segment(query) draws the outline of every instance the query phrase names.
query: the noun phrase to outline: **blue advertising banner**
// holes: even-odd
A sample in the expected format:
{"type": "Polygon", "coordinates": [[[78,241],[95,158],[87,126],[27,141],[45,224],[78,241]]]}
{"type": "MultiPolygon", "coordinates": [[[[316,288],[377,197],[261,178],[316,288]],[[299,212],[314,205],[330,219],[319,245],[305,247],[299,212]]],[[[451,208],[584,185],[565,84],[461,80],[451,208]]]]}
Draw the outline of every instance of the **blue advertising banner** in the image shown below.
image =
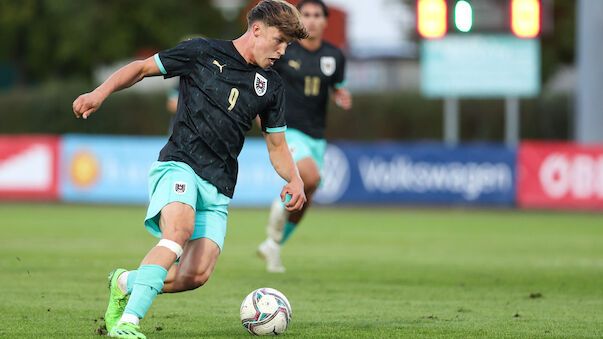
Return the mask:
{"type": "MultiPolygon", "coordinates": [[[[314,200],[317,204],[355,204],[376,203],[397,204],[464,204],[513,205],[515,197],[515,174],[516,150],[497,145],[475,145],[448,147],[438,144],[360,143],[335,143],[327,146],[323,171],[323,182],[314,200]]],[[[95,136],[87,135],[67,135],[62,138],[59,173],[60,181],[60,196],[63,201],[76,202],[148,204],[147,178],[149,169],[166,141],[165,137],[95,136]]],[[[270,163],[265,141],[260,138],[248,138],[239,157],[239,177],[231,206],[267,206],[278,197],[285,182],[277,174],[270,163]]]]}
{"type": "MultiPolygon", "coordinates": [[[[152,163],[157,159],[159,152],[167,141],[166,137],[103,136],[84,135],[65,135],[62,139],[60,169],[60,196],[63,201],[72,202],[117,203],[148,204],[148,174],[152,163]]],[[[239,157],[239,175],[236,190],[231,205],[236,206],[268,206],[280,193],[285,181],[279,177],[271,165],[265,142],[262,138],[248,138],[239,157]]]]}
{"type": "Polygon", "coordinates": [[[62,148],[60,172],[60,195],[63,201],[76,202],[121,203],[146,204],[148,200],[147,178],[152,163],[157,159],[159,152],[167,141],[167,137],[69,135],[65,135],[62,139],[62,148]]]}
{"type": "Polygon", "coordinates": [[[398,203],[419,204],[426,203],[449,204],[468,204],[513,205],[515,197],[515,176],[516,150],[502,146],[480,145],[449,147],[437,144],[365,144],[341,143],[329,145],[325,159],[325,166],[323,176],[324,183],[317,193],[315,201],[322,204],[341,203],[398,203]]]}

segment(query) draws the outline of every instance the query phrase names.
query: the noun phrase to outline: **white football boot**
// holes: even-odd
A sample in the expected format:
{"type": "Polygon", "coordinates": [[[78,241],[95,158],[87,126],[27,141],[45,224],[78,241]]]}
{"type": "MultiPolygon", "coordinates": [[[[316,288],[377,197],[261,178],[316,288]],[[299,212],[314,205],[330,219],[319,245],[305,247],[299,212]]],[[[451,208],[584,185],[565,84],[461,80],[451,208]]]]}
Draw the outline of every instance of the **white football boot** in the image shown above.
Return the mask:
{"type": "Polygon", "coordinates": [[[282,247],[271,238],[269,237],[258,247],[258,254],[266,260],[266,268],[268,272],[277,273],[281,273],[285,272],[285,268],[282,266],[280,253],[282,247]]]}

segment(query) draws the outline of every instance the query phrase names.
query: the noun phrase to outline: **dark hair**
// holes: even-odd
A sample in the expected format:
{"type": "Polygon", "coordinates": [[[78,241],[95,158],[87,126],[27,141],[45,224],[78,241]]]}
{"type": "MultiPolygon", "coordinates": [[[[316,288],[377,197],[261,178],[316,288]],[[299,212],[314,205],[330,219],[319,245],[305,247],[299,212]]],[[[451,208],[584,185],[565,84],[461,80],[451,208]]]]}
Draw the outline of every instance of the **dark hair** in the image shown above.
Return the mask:
{"type": "Polygon", "coordinates": [[[328,7],[326,5],[322,0],[302,0],[297,4],[297,8],[300,12],[301,10],[301,9],[304,5],[309,3],[316,4],[322,7],[323,13],[325,17],[328,17],[329,15],[328,7]]]}
{"type": "Polygon", "coordinates": [[[307,32],[301,20],[299,12],[294,6],[283,0],[262,0],[247,14],[248,26],[249,27],[255,22],[260,21],[269,26],[275,27],[281,31],[289,40],[300,39],[304,39],[308,37],[307,32]]]}

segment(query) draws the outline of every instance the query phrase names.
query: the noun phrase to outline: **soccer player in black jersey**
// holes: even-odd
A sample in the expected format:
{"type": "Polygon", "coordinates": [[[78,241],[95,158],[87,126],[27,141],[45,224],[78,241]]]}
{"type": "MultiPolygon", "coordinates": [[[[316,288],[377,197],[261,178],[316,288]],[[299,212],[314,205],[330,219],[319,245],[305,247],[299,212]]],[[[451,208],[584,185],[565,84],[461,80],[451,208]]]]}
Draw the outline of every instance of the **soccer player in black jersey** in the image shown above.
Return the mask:
{"type": "Polygon", "coordinates": [[[324,136],[326,124],[326,108],[329,95],[331,91],[336,104],[345,109],[351,108],[351,96],[345,88],[344,77],[345,57],[340,49],[322,39],[329,11],[321,0],[302,0],[297,5],[309,37],[303,40],[292,42],[285,55],[276,62],[273,68],[278,71],[284,81],[286,97],[286,109],[285,113],[288,129],[285,134],[290,149],[304,183],[305,194],[308,200],[301,211],[289,211],[277,200],[272,204],[267,227],[268,238],[259,246],[259,253],[267,260],[267,270],[271,272],[285,272],[281,263],[280,250],[282,245],[296,228],[310,204],[312,196],[318,187],[321,179],[320,173],[326,146],[324,136]]]}
{"type": "Polygon", "coordinates": [[[286,196],[292,197],[285,205],[289,211],[300,210],[306,200],[302,181],[285,139],[284,89],[280,76],[270,68],[284,53],[287,43],[307,36],[296,7],[280,0],[264,0],[248,13],[248,30],[239,38],[233,41],[206,39],[193,39],[185,41],[148,59],[133,62],[119,70],[92,92],[80,96],[73,102],[73,111],[77,117],[88,118],[111,93],[133,85],[145,77],[159,75],[166,77],[179,76],[179,103],[172,134],[153,165],[149,177],[150,202],[144,225],[151,234],[162,239],[148,253],[137,270],[115,269],[109,276],[110,299],[105,318],[109,336],[124,338],[146,338],[139,330],[139,321],[145,314],[157,294],[191,290],[203,285],[211,274],[221,251],[226,231],[227,206],[233,195],[238,171],[237,157],[242,148],[245,134],[251,127],[256,115],[260,115],[271,162],[276,170],[288,183],[281,189],[282,202],[286,196]]]}

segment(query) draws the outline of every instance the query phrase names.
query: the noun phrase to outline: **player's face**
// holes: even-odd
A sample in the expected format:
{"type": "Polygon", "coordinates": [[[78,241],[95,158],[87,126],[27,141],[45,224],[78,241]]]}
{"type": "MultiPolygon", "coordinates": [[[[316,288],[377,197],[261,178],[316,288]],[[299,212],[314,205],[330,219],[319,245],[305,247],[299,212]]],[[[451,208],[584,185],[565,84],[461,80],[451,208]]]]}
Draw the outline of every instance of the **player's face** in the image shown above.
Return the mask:
{"type": "Polygon", "coordinates": [[[254,28],[255,44],[253,53],[254,55],[254,60],[257,65],[263,68],[273,66],[275,61],[285,54],[285,50],[289,41],[285,37],[278,28],[272,26],[268,26],[262,23],[258,23],[259,26],[256,28],[254,23],[254,28]]]}
{"type": "Polygon", "coordinates": [[[317,4],[312,3],[308,3],[303,5],[300,11],[302,21],[311,39],[321,39],[325,28],[327,24],[327,21],[321,6],[317,4]]]}

